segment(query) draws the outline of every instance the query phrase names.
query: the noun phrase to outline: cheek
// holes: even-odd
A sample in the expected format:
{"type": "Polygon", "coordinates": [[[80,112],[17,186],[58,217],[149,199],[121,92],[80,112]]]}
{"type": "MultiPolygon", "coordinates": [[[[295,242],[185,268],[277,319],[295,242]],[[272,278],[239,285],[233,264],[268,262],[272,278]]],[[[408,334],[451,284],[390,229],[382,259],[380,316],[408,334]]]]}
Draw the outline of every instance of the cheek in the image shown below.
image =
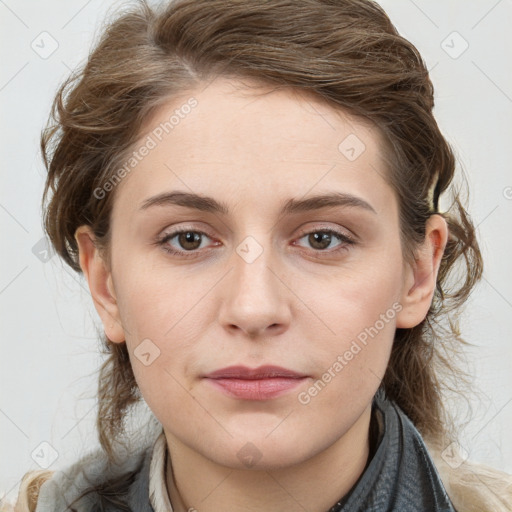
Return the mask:
{"type": "Polygon", "coordinates": [[[188,391],[190,387],[189,376],[194,373],[194,364],[198,357],[198,341],[204,337],[210,315],[206,313],[206,308],[211,308],[212,301],[204,300],[206,292],[213,287],[218,278],[211,275],[198,278],[181,271],[170,272],[168,268],[152,269],[142,262],[139,267],[134,264],[124,267],[118,266],[117,282],[122,283],[115,288],[118,293],[118,306],[135,377],[143,395],[149,404],[164,399],[164,402],[178,401],[182,389],[188,391]],[[167,393],[172,387],[173,393],[167,393]]]}
{"type": "Polygon", "coordinates": [[[215,278],[210,275],[201,274],[199,279],[197,271],[193,273],[185,269],[170,269],[168,265],[157,268],[149,266],[146,260],[128,262],[123,266],[119,266],[117,280],[120,284],[120,290],[118,304],[123,324],[128,332],[127,337],[131,339],[131,344],[136,343],[137,339],[149,338],[162,341],[171,336],[190,320],[190,316],[196,314],[205,305],[200,302],[206,291],[212,287],[215,278]]]}
{"type": "Polygon", "coordinates": [[[326,406],[330,402],[346,403],[355,399],[353,390],[358,390],[358,394],[371,396],[382,380],[388,362],[396,328],[396,317],[401,310],[399,278],[401,270],[401,260],[397,258],[395,263],[366,265],[364,272],[354,270],[334,277],[328,282],[328,293],[318,288],[316,293],[311,293],[313,283],[304,283],[303,294],[310,290],[308,304],[322,321],[323,325],[315,319],[315,325],[323,334],[314,336],[312,323],[307,328],[311,339],[315,339],[315,349],[310,354],[318,373],[316,377],[321,381],[305,397],[305,401],[317,394],[324,397],[318,400],[319,405],[325,400],[326,406]]]}
{"type": "Polygon", "coordinates": [[[350,340],[357,337],[368,329],[382,331],[383,337],[392,337],[397,310],[401,309],[399,302],[401,295],[401,260],[395,255],[387,258],[366,258],[341,269],[335,269],[329,276],[325,276],[321,279],[303,276],[296,280],[295,292],[298,296],[307,298],[306,303],[311,313],[324,323],[323,331],[334,339],[343,340],[350,340]]]}
{"type": "Polygon", "coordinates": [[[310,351],[310,359],[313,363],[316,372],[309,385],[298,394],[297,399],[304,409],[302,413],[313,418],[326,414],[330,415],[334,423],[348,427],[349,423],[362,412],[371,400],[381,383],[387,367],[394,338],[396,317],[401,308],[399,301],[393,301],[393,288],[382,287],[380,295],[371,294],[362,288],[358,294],[346,295],[346,290],[340,291],[341,298],[337,302],[337,308],[330,305],[330,327],[335,331],[335,335],[327,335],[317,338],[317,344],[314,351],[310,351]]]}

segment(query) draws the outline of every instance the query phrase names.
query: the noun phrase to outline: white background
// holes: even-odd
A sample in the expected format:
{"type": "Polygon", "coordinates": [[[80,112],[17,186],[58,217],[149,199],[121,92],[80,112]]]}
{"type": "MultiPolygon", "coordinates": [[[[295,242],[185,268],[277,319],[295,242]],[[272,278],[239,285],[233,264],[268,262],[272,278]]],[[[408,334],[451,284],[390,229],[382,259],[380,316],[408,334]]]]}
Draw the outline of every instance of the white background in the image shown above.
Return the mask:
{"type": "MultiPolygon", "coordinates": [[[[43,238],[40,203],[45,173],[39,154],[39,135],[57,87],[66,75],[86,58],[91,41],[97,34],[106,11],[123,3],[95,0],[33,1],[0,0],[0,28],[1,182],[0,197],[1,261],[0,287],[1,341],[0,374],[1,382],[0,409],[0,490],[13,500],[21,477],[27,470],[39,468],[30,454],[44,442],[50,443],[58,457],[49,469],[58,469],[76,460],[82,453],[96,445],[95,411],[96,370],[100,362],[96,328],[100,325],[84,280],[78,277],[55,256],[45,263],[32,251],[43,238]],[[45,59],[30,47],[37,44],[49,51],[54,38],[59,47],[45,59]]],[[[478,229],[486,266],[484,277],[468,305],[462,327],[462,335],[475,346],[468,351],[478,397],[471,399],[471,421],[460,438],[470,458],[512,473],[512,274],[511,270],[512,170],[512,97],[511,50],[512,2],[508,0],[449,1],[403,0],[380,1],[401,33],[417,46],[427,63],[436,91],[436,117],[468,177],[471,193],[469,208],[478,229]],[[469,47],[454,59],[467,43],[469,47]]],[[[45,457],[52,457],[53,450],[42,444],[45,457]]]]}

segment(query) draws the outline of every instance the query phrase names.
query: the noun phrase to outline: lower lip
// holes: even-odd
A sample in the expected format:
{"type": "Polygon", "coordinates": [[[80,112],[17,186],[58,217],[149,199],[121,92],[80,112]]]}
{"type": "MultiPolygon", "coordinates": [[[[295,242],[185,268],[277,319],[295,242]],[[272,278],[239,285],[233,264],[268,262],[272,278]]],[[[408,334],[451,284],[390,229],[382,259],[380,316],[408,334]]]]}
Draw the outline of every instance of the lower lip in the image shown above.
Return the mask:
{"type": "Polygon", "coordinates": [[[280,396],[295,388],[307,378],[293,378],[278,377],[274,378],[253,379],[219,378],[213,379],[206,378],[212,385],[230,396],[242,399],[251,400],[266,400],[280,396]]]}

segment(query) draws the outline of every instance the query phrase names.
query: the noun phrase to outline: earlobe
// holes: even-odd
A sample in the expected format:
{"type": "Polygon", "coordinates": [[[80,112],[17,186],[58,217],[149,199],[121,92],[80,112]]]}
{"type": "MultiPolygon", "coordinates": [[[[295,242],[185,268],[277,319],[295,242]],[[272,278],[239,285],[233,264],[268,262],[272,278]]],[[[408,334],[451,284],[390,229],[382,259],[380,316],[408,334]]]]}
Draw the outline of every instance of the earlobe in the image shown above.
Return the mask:
{"type": "Polygon", "coordinates": [[[120,343],[125,341],[124,330],[122,326],[121,320],[111,273],[94,242],[95,237],[90,226],[82,225],[75,232],[75,239],[77,242],[79,250],[79,260],[80,266],[87,280],[92,298],[96,309],[101,319],[106,335],[110,341],[120,343]]]}
{"type": "Polygon", "coordinates": [[[403,308],[397,316],[396,328],[412,328],[422,322],[426,316],[431,305],[436,286],[438,273],[441,261],[446,245],[448,237],[448,225],[442,216],[436,214],[427,219],[425,241],[416,253],[414,265],[408,265],[405,271],[401,299],[401,303],[403,308]]]}

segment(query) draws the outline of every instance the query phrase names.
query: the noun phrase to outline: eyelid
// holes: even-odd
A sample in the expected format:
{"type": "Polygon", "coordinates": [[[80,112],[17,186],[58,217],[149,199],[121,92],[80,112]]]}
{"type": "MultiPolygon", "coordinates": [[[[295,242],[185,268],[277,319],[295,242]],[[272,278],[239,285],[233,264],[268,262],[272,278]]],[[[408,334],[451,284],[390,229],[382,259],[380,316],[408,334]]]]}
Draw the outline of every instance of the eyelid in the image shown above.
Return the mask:
{"type": "MultiPolygon", "coordinates": [[[[176,236],[185,232],[191,232],[206,236],[207,237],[212,240],[216,240],[214,236],[209,233],[208,230],[200,229],[190,226],[180,227],[166,231],[166,230],[158,236],[155,242],[156,245],[162,245],[176,236]]],[[[200,251],[196,250],[194,251],[183,251],[191,254],[195,254],[200,251]]],[[[180,250],[176,250],[177,253],[180,250]]]]}
{"type": "Polygon", "coordinates": [[[345,232],[339,227],[331,227],[324,224],[322,225],[316,225],[301,229],[299,233],[298,237],[301,237],[307,234],[314,232],[331,232],[338,235],[343,239],[349,240],[350,242],[354,243],[358,242],[358,238],[350,231],[345,228],[345,232]]]}
{"type": "MultiPolygon", "coordinates": [[[[294,238],[294,243],[308,234],[322,232],[332,234],[340,239],[340,245],[331,250],[318,250],[310,249],[318,258],[331,256],[348,249],[348,247],[358,243],[357,237],[351,234],[348,234],[342,231],[341,228],[332,228],[324,224],[302,228],[294,238]]],[[[199,229],[195,227],[186,225],[172,229],[168,232],[164,232],[159,236],[154,244],[161,246],[168,253],[183,258],[189,258],[200,257],[201,253],[210,251],[208,249],[188,251],[166,247],[167,242],[176,236],[185,232],[191,232],[206,236],[212,240],[216,239],[207,230],[199,229]]]]}
{"type": "Polygon", "coordinates": [[[203,234],[211,238],[215,238],[207,229],[199,228],[196,226],[188,225],[180,226],[179,227],[166,229],[158,236],[158,239],[161,240],[165,238],[174,236],[183,232],[189,232],[187,231],[203,234]]]}

